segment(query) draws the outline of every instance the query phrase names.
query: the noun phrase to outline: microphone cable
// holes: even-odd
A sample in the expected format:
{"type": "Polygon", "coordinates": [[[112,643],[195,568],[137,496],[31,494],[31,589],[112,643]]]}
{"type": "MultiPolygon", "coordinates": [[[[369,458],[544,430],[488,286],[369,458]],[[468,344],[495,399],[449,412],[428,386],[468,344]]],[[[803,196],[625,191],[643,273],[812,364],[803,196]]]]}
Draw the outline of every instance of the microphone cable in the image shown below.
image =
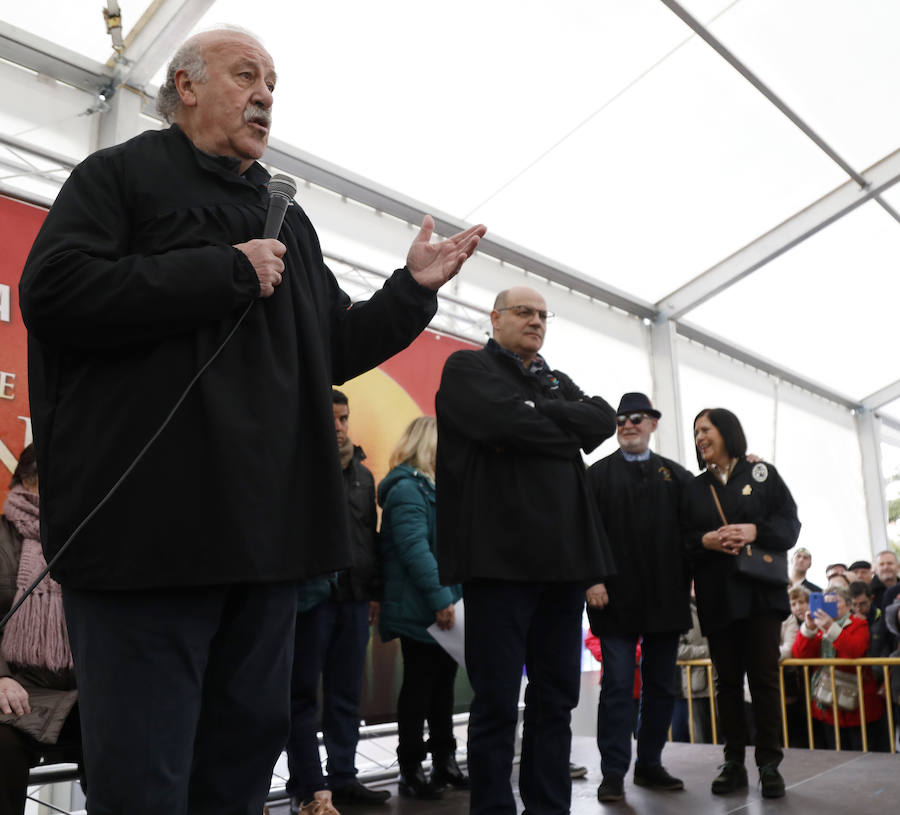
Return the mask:
{"type": "Polygon", "coordinates": [[[37,577],[12,606],[0,622],[0,633],[18,609],[47,575],[52,567],[65,552],[78,534],[97,513],[112,497],[170,423],[175,414],[201,376],[217,358],[240,326],[257,300],[253,299],[247,306],[223,341],[193,377],[171,408],[167,416],[122,474],[105,495],[79,524],[37,577]]]}
{"type": "MultiPolygon", "coordinates": [[[[87,524],[112,497],[170,423],[177,411],[201,376],[218,357],[232,338],[258,299],[254,297],[243,311],[227,335],[209,358],[196,373],[175,402],[164,420],[114,484],[105,495],[79,524],[37,577],[15,602],[0,622],[1,633],[11,618],[47,575],[52,567],[65,552],[79,533],[87,524]]],[[[280,219],[274,235],[263,235],[267,237],[278,238],[287,206],[281,207],[278,199],[289,195],[288,206],[296,193],[296,185],[288,176],[276,175],[270,179],[270,209],[273,208],[273,198],[280,209],[280,219]]],[[[272,226],[267,218],[265,232],[269,231],[272,226]]]]}

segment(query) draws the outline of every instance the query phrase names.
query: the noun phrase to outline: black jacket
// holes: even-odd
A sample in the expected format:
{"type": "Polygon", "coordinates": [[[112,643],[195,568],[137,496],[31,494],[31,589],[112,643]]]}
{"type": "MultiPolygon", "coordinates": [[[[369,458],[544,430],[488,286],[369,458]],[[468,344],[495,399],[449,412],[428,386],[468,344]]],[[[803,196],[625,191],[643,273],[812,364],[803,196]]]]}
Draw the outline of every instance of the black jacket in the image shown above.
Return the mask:
{"type": "Polygon", "coordinates": [[[350,462],[343,472],[344,486],[346,490],[352,567],[338,574],[335,599],[339,601],[369,601],[382,599],[383,583],[382,567],[376,531],[377,521],[374,478],[370,470],[362,463],[366,457],[361,447],[356,445],[350,462]]]}
{"type": "Polygon", "coordinates": [[[900,589],[895,590],[892,595],[888,596],[889,592],[897,585],[890,587],[886,586],[876,575],[872,579],[870,586],[872,593],[872,603],[873,607],[881,609],[883,611],[888,603],[895,597],[900,589]]]}
{"type": "Polygon", "coordinates": [[[652,453],[647,461],[630,462],[618,451],[592,465],[588,473],[589,487],[596,501],[614,558],[616,573],[606,583],[610,603],[602,610],[588,608],[592,632],[598,636],[686,631],[691,625],[689,594],[689,572],[683,549],[679,515],[683,489],[692,479],[691,474],[677,463],[652,453]]]}
{"type": "Polygon", "coordinates": [[[587,586],[611,574],[612,566],[605,534],[586,484],[585,468],[579,450],[590,451],[615,432],[615,412],[601,397],[586,397],[566,375],[557,370],[538,376],[527,373],[520,363],[491,342],[483,350],[454,352],[446,362],[436,400],[438,426],[437,493],[438,553],[441,584],[448,585],[479,578],[519,581],[581,581],[587,586]]]}
{"type": "Polygon", "coordinates": [[[692,561],[696,596],[702,631],[706,635],[724,629],[733,622],[762,614],[772,614],[784,618],[790,613],[787,572],[783,587],[744,577],[737,572],[735,556],[705,549],[701,542],[704,534],[723,525],[709,488],[714,484],[728,524],[752,523],[757,525],[757,538],[753,545],[765,549],[787,551],[795,545],[800,529],[796,505],[786,484],[773,465],[761,462],[754,464],[739,458],[726,486],[707,470],[687,485],[682,515],[688,556],[692,561]]]}
{"type": "Polygon", "coordinates": [[[179,395],[225,339],[248,304],[254,304],[239,329],[194,386],[169,425],[109,503],[90,521],[52,572],[65,587],[122,589],[292,580],[343,568],[350,562],[339,457],[334,439],[330,387],[373,367],[403,348],[425,327],[436,309],[436,294],[416,284],[407,270],[398,270],[369,301],[352,306],[325,265],[314,229],[298,205],[290,206],[279,239],[287,246],[284,280],[271,298],[257,300],[259,282],[247,257],[232,246],[261,235],[266,214],[268,173],[256,163],[240,176],[236,160],[211,157],[197,150],[178,127],[150,132],[86,158],[65,183],[31,250],[20,284],[21,307],[28,332],[30,402],[41,483],[42,538],[48,559],[112,486],[166,417],[179,395]]]}

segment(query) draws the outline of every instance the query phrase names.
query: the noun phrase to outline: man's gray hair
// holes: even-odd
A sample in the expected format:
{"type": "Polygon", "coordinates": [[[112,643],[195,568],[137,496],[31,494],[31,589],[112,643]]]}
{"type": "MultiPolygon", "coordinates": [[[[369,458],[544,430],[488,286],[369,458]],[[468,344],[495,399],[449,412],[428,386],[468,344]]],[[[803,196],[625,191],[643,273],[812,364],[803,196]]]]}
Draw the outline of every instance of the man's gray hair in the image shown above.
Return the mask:
{"type": "Polygon", "coordinates": [[[165,83],[159,88],[156,99],[156,110],[164,118],[167,123],[172,123],[181,104],[181,100],[175,84],[175,75],[180,70],[184,70],[191,81],[203,83],[208,79],[207,68],[200,43],[195,38],[191,38],[180,47],[173,57],[168,66],[165,83]]]}
{"type": "Polygon", "coordinates": [[[251,32],[238,26],[228,25],[221,25],[191,37],[182,44],[168,65],[165,83],[159,88],[156,99],[156,111],[170,124],[174,121],[182,100],[175,85],[175,75],[180,70],[184,70],[191,81],[202,83],[207,81],[208,73],[201,41],[202,34],[214,32],[228,32],[243,35],[261,44],[259,38],[251,32]]]}

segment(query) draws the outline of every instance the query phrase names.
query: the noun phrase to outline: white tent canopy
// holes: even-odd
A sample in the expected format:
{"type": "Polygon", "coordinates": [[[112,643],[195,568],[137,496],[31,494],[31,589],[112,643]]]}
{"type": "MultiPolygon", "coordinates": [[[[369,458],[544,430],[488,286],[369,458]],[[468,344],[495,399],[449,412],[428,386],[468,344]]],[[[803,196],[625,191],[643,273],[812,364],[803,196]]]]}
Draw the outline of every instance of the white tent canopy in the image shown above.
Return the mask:
{"type": "Polygon", "coordinates": [[[279,74],[269,166],[305,181],[297,198],[316,223],[334,269],[352,296],[366,296],[381,272],[399,264],[423,212],[433,212],[444,230],[481,220],[490,229],[482,253],[443,300],[436,327],[468,338],[483,339],[493,292],[528,277],[560,316],[548,331],[547,357],[614,403],[623,390],[647,390],[664,412],[657,445],[669,454],[691,464],[690,420],[699,408],[722,403],[742,416],[753,450],[777,463],[795,493],[804,523],[803,542],[817,554],[817,564],[869,555],[887,545],[884,469],[900,467],[900,380],[888,358],[900,278],[890,271],[900,253],[900,110],[888,93],[900,71],[896,40],[900,6],[880,0],[692,0],[497,0],[439,5],[411,1],[284,4],[275,0],[120,0],[125,48],[118,57],[94,0],[48,0],[37,10],[22,3],[3,10],[0,39],[0,192],[49,204],[72,166],[93,150],[163,123],[153,118],[153,97],[174,48],[193,31],[229,22],[256,32],[273,55],[279,74]]]}

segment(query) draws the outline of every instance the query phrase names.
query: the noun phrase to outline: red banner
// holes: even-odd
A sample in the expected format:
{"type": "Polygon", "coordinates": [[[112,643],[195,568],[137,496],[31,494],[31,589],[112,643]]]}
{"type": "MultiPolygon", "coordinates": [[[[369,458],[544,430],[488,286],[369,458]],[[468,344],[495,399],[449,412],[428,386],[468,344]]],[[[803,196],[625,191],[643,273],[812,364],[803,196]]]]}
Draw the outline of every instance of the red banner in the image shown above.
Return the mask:
{"type": "Polygon", "coordinates": [[[30,412],[28,405],[26,335],[18,303],[18,282],[28,253],[46,214],[47,210],[0,196],[0,245],[4,250],[0,257],[0,508],[5,498],[10,478],[22,450],[31,440],[30,412]]]}

